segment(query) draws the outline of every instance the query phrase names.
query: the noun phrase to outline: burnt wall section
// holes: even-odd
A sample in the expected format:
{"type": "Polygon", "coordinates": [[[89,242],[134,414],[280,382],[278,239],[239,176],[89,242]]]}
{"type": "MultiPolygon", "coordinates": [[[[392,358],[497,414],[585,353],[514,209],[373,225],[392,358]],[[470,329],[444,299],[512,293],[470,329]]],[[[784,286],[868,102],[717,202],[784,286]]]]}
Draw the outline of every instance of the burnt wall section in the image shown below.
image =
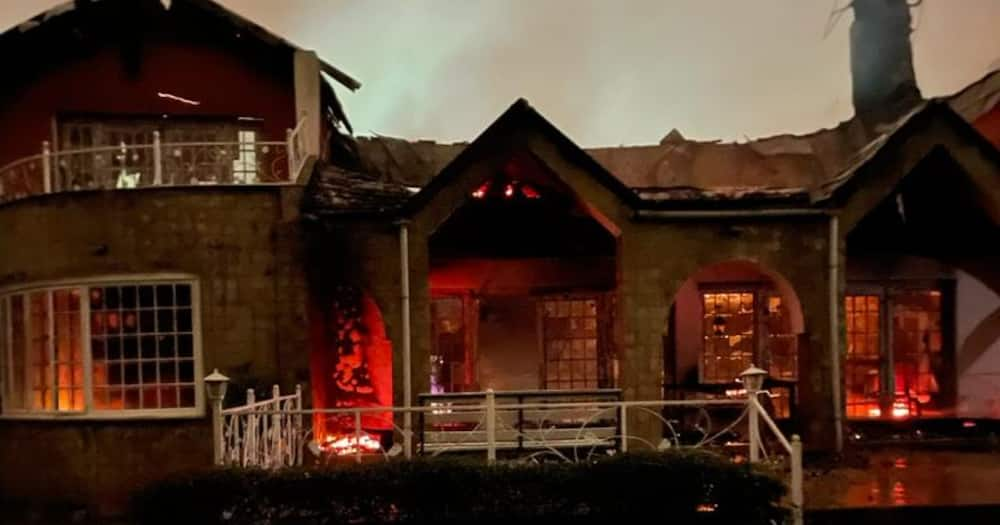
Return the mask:
{"type": "MultiPolygon", "coordinates": [[[[204,370],[218,368],[233,379],[226,403],[242,404],[246,387],[265,388],[276,382],[288,392],[298,383],[308,384],[309,365],[306,347],[306,293],[298,212],[301,188],[289,187],[215,187],[82,192],[34,197],[0,207],[0,286],[116,275],[138,277],[143,274],[182,273],[196,276],[200,284],[201,338],[204,370]]],[[[140,481],[211,463],[210,423],[207,415],[198,418],[155,421],[86,421],[63,418],[51,421],[6,420],[0,426],[0,441],[8,445],[0,449],[0,492],[15,498],[64,499],[95,503],[119,502],[140,481]]]]}

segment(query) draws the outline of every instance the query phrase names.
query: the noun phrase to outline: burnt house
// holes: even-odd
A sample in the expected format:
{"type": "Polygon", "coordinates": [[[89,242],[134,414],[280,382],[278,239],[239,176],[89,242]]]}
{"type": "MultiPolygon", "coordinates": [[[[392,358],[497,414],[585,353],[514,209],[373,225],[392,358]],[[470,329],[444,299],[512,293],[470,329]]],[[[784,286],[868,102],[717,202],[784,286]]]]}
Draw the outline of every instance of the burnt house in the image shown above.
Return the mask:
{"type": "MultiPolygon", "coordinates": [[[[735,376],[753,363],[768,369],[774,415],[802,431],[809,448],[836,449],[853,420],[1000,416],[996,374],[1000,369],[1000,131],[1000,74],[994,72],[950,97],[926,100],[914,88],[908,52],[873,54],[899,65],[900,75],[876,75],[892,68],[859,62],[873,27],[909,28],[908,24],[865,25],[865,11],[852,35],[853,75],[875,75],[855,84],[858,116],[834,128],[736,143],[691,141],[673,129],[656,145],[582,149],[528,103],[520,99],[469,143],[449,144],[378,137],[354,139],[334,89],[361,87],[357,81],[315,56],[206,0],[104,1],[66,3],[0,35],[0,48],[33,50],[10,63],[11,77],[0,90],[0,126],[10,138],[0,145],[0,491],[18,498],[119,502],[124,490],[174,471],[211,464],[212,448],[203,377],[217,367],[242,388],[303,385],[312,407],[406,406],[422,393],[620,389],[629,400],[730,396],[735,376]]],[[[366,432],[394,437],[394,422],[373,415],[362,422],[366,432]]],[[[315,439],[338,433],[336,426],[316,420],[315,439]]]]}

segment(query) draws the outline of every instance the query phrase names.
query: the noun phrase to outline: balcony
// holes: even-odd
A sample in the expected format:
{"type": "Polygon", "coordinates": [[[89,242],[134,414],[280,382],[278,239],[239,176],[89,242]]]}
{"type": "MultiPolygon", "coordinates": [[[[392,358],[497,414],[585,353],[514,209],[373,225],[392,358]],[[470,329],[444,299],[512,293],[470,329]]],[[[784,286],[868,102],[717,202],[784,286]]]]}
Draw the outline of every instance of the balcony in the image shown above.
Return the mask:
{"type": "Polygon", "coordinates": [[[159,132],[152,133],[152,141],[148,143],[120,143],[116,145],[52,151],[48,142],[42,143],[41,153],[19,159],[0,168],[0,204],[40,194],[99,189],[126,189],[171,186],[232,185],[259,185],[294,183],[306,161],[302,120],[295,129],[288,129],[285,141],[257,141],[253,135],[240,135],[237,142],[161,142],[159,132]]]}

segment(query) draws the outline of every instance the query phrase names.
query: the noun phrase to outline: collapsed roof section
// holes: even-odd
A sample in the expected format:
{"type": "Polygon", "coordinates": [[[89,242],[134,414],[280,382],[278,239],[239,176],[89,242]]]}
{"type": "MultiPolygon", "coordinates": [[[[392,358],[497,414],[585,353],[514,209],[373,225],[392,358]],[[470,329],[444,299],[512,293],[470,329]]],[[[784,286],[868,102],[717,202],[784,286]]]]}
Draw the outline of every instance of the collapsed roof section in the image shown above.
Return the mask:
{"type": "MultiPolygon", "coordinates": [[[[586,153],[635,193],[641,205],[651,207],[693,206],[727,204],[733,206],[799,203],[807,204],[819,200],[833,189],[839,187],[918,112],[934,102],[947,107],[971,124],[991,112],[1000,102],[1000,71],[994,71],[954,95],[920,103],[895,121],[872,128],[856,117],[833,127],[802,135],[785,134],[739,143],[688,140],[678,130],[671,130],[659,144],[585,149],[586,153]]],[[[425,140],[415,141],[379,136],[358,139],[358,148],[362,161],[362,170],[372,182],[415,188],[425,186],[448,166],[470,143],[442,144],[425,140]]],[[[385,209],[397,209],[398,203],[385,203],[385,209]]]]}

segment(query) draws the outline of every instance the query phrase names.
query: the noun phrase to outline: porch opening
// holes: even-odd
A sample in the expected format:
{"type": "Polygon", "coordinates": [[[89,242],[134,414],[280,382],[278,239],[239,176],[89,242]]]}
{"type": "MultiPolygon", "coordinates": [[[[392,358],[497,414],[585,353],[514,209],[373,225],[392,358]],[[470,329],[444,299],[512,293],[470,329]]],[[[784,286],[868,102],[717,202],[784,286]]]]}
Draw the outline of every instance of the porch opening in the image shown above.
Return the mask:
{"type": "Polygon", "coordinates": [[[429,240],[432,331],[431,393],[529,390],[572,390],[608,388],[616,386],[617,363],[612,336],[617,242],[613,227],[532,155],[513,155],[496,174],[483,181],[429,240]]]}
{"type": "Polygon", "coordinates": [[[793,288],[782,276],[751,261],[734,260],[715,264],[700,269],[683,284],[674,299],[664,337],[664,394],[667,399],[723,398],[740,396],[734,385],[738,375],[752,364],[767,370],[770,375],[764,386],[774,394],[770,400],[777,418],[788,418],[794,414],[799,364],[798,350],[804,330],[803,316],[799,300],[793,288]]]}
{"type": "Polygon", "coordinates": [[[959,166],[941,149],[928,155],[885,200],[868,213],[847,235],[847,288],[844,305],[846,327],[845,398],[847,418],[903,420],[917,418],[996,417],[1000,407],[1000,298],[1000,268],[982,262],[997,259],[999,231],[981,192],[974,188],[959,166]]]}
{"type": "MultiPolygon", "coordinates": [[[[314,301],[310,314],[312,347],[310,357],[312,406],[319,409],[334,408],[393,407],[392,345],[386,334],[384,322],[378,306],[372,297],[356,286],[336,285],[327,299],[314,301]]],[[[392,441],[393,419],[391,412],[362,412],[360,422],[361,432],[357,432],[355,419],[350,413],[336,414],[313,413],[313,443],[320,451],[337,455],[354,454],[359,448],[363,451],[376,451],[387,446],[392,441]]]]}

